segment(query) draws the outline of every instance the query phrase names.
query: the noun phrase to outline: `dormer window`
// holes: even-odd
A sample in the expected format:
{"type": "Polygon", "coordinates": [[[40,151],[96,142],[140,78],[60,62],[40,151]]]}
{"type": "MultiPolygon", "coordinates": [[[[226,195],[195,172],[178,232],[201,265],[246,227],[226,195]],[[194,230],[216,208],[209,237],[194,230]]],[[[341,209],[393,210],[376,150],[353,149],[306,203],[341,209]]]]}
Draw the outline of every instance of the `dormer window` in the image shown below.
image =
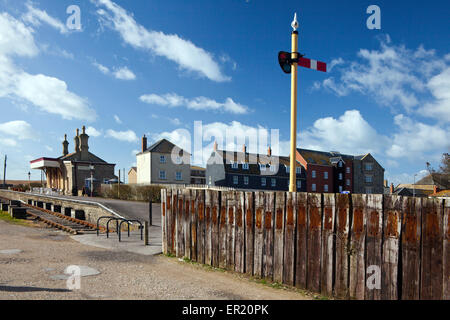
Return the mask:
{"type": "Polygon", "coordinates": [[[260,171],[266,171],[266,167],[267,168],[265,164],[259,164],[260,168],[260,171]]]}
{"type": "Polygon", "coordinates": [[[243,163],[242,166],[243,169],[245,170],[249,170],[249,164],[247,163],[243,163]]]}
{"type": "Polygon", "coordinates": [[[238,163],[236,162],[232,162],[231,165],[232,169],[238,169],[238,163]]]}
{"type": "Polygon", "coordinates": [[[272,172],[276,172],[277,170],[276,171],[277,167],[274,165],[270,165],[270,171],[272,172]]]}

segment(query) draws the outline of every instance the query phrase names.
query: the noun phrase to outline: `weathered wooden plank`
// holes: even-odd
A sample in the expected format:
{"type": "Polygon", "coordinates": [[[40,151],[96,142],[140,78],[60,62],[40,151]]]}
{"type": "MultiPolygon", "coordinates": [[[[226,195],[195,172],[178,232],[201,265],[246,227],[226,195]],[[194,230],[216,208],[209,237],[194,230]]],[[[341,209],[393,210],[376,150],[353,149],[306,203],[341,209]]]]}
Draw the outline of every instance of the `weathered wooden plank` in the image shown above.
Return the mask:
{"type": "Polygon", "coordinates": [[[335,279],[334,294],[339,298],[347,298],[349,295],[349,243],[349,231],[350,223],[349,225],[350,215],[350,196],[346,194],[336,194],[336,242],[335,275],[335,279]]]}
{"type": "Polygon", "coordinates": [[[308,193],[308,231],[307,248],[308,252],[307,277],[307,289],[316,292],[320,292],[320,288],[321,250],[321,231],[322,226],[321,201],[321,194],[313,193],[308,193]]]}
{"type": "Polygon", "coordinates": [[[366,210],[367,214],[366,229],[366,277],[365,300],[381,300],[381,283],[382,251],[381,253],[382,245],[383,210],[383,195],[379,194],[367,194],[366,210]]]}
{"type": "Polygon", "coordinates": [[[385,195],[384,198],[383,240],[382,259],[382,285],[381,298],[384,300],[398,300],[398,266],[400,251],[399,249],[401,229],[402,201],[402,197],[394,195],[385,195]]]}
{"type": "Polygon", "coordinates": [[[244,273],[245,257],[245,239],[244,215],[245,197],[244,192],[236,192],[236,199],[235,232],[235,271],[242,273],[244,273]]]}
{"type": "Polygon", "coordinates": [[[211,254],[212,266],[219,267],[219,209],[220,211],[219,202],[219,191],[212,191],[212,200],[211,223],[211,254]]]}
{"type": "Polygon", "coordinates": [[[275,208],[274,239],[273,270],[274,268],[273,277],[273,281],[282,283],[283,279],[284,249],[284,238],[285,216],[285,192],[276,192],[275,197],[275,208]]]}
{"type": "Polygon", "coordinates": [[[427,198],[422,201],[423,208],[422,213],[422,245],[421,268],[421,277],[420,300],[441,300],[443,296],[443,283],[442,279],[443,271],[443,200],[427,198]]]}
{"type": "Polygon", "coordinates": [[[212,264],[212,230],[211,223],[212,207],[212,203],[213,191],[211,190],[206,190],[205,193],[205,242],[204,244],[205,264],[210,265],[212,264]]]}
{"type": "Polygon", "coordinates": [[[263,266],[264,244],[264,231],[265,201],[265,197],[264,192],[255,192],[255,230],[254,251],[253,272],[254,276],[259,277],[263,277],[263,266]]]}
{"type": "Polygon", "coordinates": [[[274,230],[274,218],[275,202],[274,200],[275,196],[275,192],[265,192],[265,202],[264,225],[264,242],[263,265],[263,277],[273,281],[273,260],[274,248],[273,244],[274,230]]]}
{"type": "Polygon", "coordinates": [[[323,206],[322,229],[322,253],[321,258],[322,262],[321,269],[321,293],[325,295],[331,296],[333,292],[334,258],[334,254],[335,250],[334,246],[335,228],[335,212],[336,208],[335,203],[335,195],[328,193],[323,195],[323,206]]]}
{"type": "Polygon", "coordinates": [[[443,259],[444,266],[443,267],[444,272],[443,275],[443,300],[450,300],[450,200],[444,200],[443,224],[444,230],[443,259]]]}
{"type": "Polygon", "coordinates": [[[167,193],[167,189],[161,189],[161,218],[162,238],[162,252],[167,255],[168,251],[167,250],[167,226],[166,219],[167,193]]]}
{"type": "Polygon", "coordinates": [[[297,211],[297,207],[296,200],[297,194],[288,192],[286,195],[286,215],[285,219],[284,242],[283,281],[283,283],[293,286],[295,283],[295,239],[296,225],[297,211]]]}
{"type": "Polygon", "coordinates": [[[202,264],[204,264],[205,260],[205,231],[205,190],[197,190],[197,202],[196,206],[197,212],[197,261],[202,264]]]}
{"type": "Polygon", "coordinates": [[[183,225],[184,241],[184,255],[187,259],[191,260],[191,227],[190,216],[191,194],[191,190],[187,189],[184,189],[183,192],[184,201],[183,214],[183,221],[184,227],[183,225]]]}
{"type": "Polygon", "coordinates": [[[308,235],[307,223],[308,219],[307,218],[308,210],[307,193],[296,193],[296,211],[297,219],[296,242],[296,248],[295,271],[295,286],[299,288],[306,289],[307,281],[307,233],[308,235]]]}
{"type": "Polygon", "coordinates": [[[253,206],[253,202],[254,196],[253,192],[245,192],[245,205],[244,209],[245,215],[245,224],[244,222],[245,228],[245,273],[250,274],[248,275],[253,275],[254,248],[254,215],[255,215],[253,206]]]}
{"type": "Polygon", "coordinates": [[[219,267],[224,269],[227,268],[227,196],[228,192],[220,192],[221,200],[220,215],[219,219],[220,223],[219,224],[219,267]]]}
{"type": "Polygon", "coordinates": [[[197,190],[191,190],[191,198],[190,213],[191,235],[191,259],[196,262],[197,260],[197,209],[198,203],[197,205],[198,199],[197,190]]]}
{"type": "Polygon", "coordinates": [[[168,213],[168,237],[169,245],[168,249],[170,254],[175,255],[176,253],[176,225],[177,207],[178,199],[177,190],[172,188],[171,193],[171,203],[168,204],[171,208],[171,209],[168,213]]]}
{"type": "Polygon", "coordinates": [[[184,242],[184,195],[181,189],[177,191],[178,195],[177,207],[176,224],[176,255],[179,259],[180,258],[184,257],[184,251],[185,247],[184,242]]]}
{"type": "Polygon", "coordinates": [[[421,260],[420,256],[421,246],[421,232],[422,198],[402,197],[402,229],[401,233],[402,277],[402,300],[420,300],[420,266],[421,260]]]}
{"type": "Polygon", "coordinates": [[[350,243],[350,263],[349,286],[349,292],[350,298],[355,299],[364,300],[365,292],[365,262],[364,257],[366,230],[366,211],[365,207],[366,199],[366,195],[358,194],[352,194],[352,209],[351,220],[350,243]]]}
{"type": "Polygon", "coordinates": [[[229,191],[227,194],[227,270],[234,270],[235,264],[235,220],[236,198],[236,191],[229,191]]]}

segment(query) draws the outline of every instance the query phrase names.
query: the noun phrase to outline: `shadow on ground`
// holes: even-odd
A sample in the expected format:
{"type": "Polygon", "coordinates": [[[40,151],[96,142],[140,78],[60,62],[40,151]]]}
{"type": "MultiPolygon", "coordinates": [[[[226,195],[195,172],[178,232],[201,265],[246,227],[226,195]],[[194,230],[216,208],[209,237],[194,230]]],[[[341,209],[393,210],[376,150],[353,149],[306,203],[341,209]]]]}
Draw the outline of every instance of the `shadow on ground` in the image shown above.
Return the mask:
{"type": "Polygon", "coordinates": [[[0,285],[0,291],[13,292],[44,292],[42,291],[49,292],[61,292],[59,293],[66,292],[71,292],[71,290],[65,289],[42,288],[38,287],[33,287],[13,286],[4,286],[0,285]]]}

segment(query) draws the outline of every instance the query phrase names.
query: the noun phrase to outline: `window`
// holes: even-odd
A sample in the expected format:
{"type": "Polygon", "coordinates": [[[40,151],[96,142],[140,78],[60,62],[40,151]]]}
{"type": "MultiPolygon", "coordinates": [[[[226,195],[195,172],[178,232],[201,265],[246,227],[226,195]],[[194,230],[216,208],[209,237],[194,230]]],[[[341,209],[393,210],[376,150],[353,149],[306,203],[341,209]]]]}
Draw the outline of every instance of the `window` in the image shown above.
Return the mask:
{"type": "Polygon", "coordinates": [[[328,172],[324,172],[324,179],[328,179],[328,172]]]}
{"type": "Polygon", "coordinates": [[[367,183],[371,183],[372,181],[372,176],[370,175],[366,175],[365,178],[365,182],[367,183]]]}
{"type": "Polygon", "coordinates": [[[301,174],[301,166],[297,166],[299,167],[296,167],[296,174],[301,174]]]}
{"type": "Polygon", "coordinates": [[[328,185],[324,185],[324,192],[328,192],[328,185]]]}
{"type": "Polygon", "coordinates": [[[339,180],[342,180],[343,178],[343,177],[342,173],[339,173],[339,180]]]}
{"type": "Polygon", "coordinates": [[[286,171],[286,173],[289,173],[290,171],[290,166],[285,165],[286,171]]]}
{"type": "Polygon", "coordinates": [[[270,171],[272,172],[276,172],[277,171],[276,168],[278,168],[274,165],[270,165],[270,171]]]}
{"type": "Polygon", "coordinates": [[[302,186],[301,181],[302,180],[297,180],[296,184],[297,186],[297,190],[300,190],[301,188],[301,184],[302,186]]]}
{"type": "Polygon", "coordinates": [[[166,157],[163,155],[161,155],[160,158],[160,163],[166,163],[166,157]]]}
{"type": "Polygon", "coordinates": [[[372,192],[372,187],[366,187],[366,194],[371,194],[372,192]]]}
{"type": "Polygon", "coordinates": [[[366,171],[370,171],[373,170],[373,163],[365,163],[365,169],[366,171]]]}
{"type": "Polygon", "coordinates": [[[182,172],[176,172],[175,180],[176,179],[178,181],[182,180],[182,172]]]}
{"type": "Polygon", "coordinates": [[[213,184],[212,183],[212,176],[209,176],[209,185],[213,184]]]}
{"type": "Polygon", "coordinates": [[[161,180],[165,180],[166,178],[166,172],[164,171],[159,171],[159,177],[161,180]]]}
{"type": "Polygon", "coordinates": [[[245,170],[249,170],[249,164],[247,163],[243,163],[242,168],[245,170]]]}
{"type": "Polygon", "coordinates": [[[316,191],[316,184],[312,184],[312,191],[316,191]]]}
{"type": "Polygon", "coordinates": [[[346,167],[346,173],[349,174],[350,174],[350,167],[346,167]]]}
{"type": "Polygon", "coordinates": [[[233,176],[233,184],[237,185],[239,182],[238,176],[233,176]]]}
{"type": "Polygon", "coordinates": [[[264,164],[260,164],[260,171],[266,171],[266,165],[264,164]]]}
{"type": "Polygon", "coordinates": [[[342,161],[339,161],[338,166],[341,167],[343,166],[342,161]]]}
{"type": "Polygon", "coordinates": [[[249,177],[248,176],[244,176],[244,184],[247,185],[249,184],[249,177]]]}
{"type": "Polygon", "coordinates": [[[316,178],[316,172],[314,169],[312,172],[312,178],[316,178]]]}
{"type": "Polygon", "coordinates": [[[276,179],[272,178],[271,181],[271,186],[274,187],[276,186],[276,179]]]}
{"type": "Polygon", "coordinates": [[[261,178],[261,186],[266,186],[266,178],[261,178]]]}
{"type": "Polygon", "coordinates": [[[339,186],[339,193],[342,193],[343,189],[343,187],[341,186],[339,186]]]}
{"type": "Polygon", "coordinates": [[[346,185],[349,186],[350,186],[350,179],[346,179],[346,185]]]}
{"type": "Polygon", "coordinates": [[[232,169],[238,169],[238,163],[236,162],[232,162],[231,167],[232,165],[232,169]]]}

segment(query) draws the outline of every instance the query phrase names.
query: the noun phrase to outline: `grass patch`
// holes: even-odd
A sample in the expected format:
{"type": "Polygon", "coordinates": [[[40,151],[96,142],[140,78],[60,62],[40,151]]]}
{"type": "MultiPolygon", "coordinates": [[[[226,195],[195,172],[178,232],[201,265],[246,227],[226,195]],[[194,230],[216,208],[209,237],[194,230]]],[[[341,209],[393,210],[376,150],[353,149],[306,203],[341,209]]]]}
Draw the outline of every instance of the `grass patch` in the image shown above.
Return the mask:
{"type": "Polygon", "coordinates": [[[16,219],[11,217],[9,213],[4,211],[0,211],[0,220],[3,221],[17,225],[25,226],[29,226],[29,224],[26,220],[16,219]]]}

